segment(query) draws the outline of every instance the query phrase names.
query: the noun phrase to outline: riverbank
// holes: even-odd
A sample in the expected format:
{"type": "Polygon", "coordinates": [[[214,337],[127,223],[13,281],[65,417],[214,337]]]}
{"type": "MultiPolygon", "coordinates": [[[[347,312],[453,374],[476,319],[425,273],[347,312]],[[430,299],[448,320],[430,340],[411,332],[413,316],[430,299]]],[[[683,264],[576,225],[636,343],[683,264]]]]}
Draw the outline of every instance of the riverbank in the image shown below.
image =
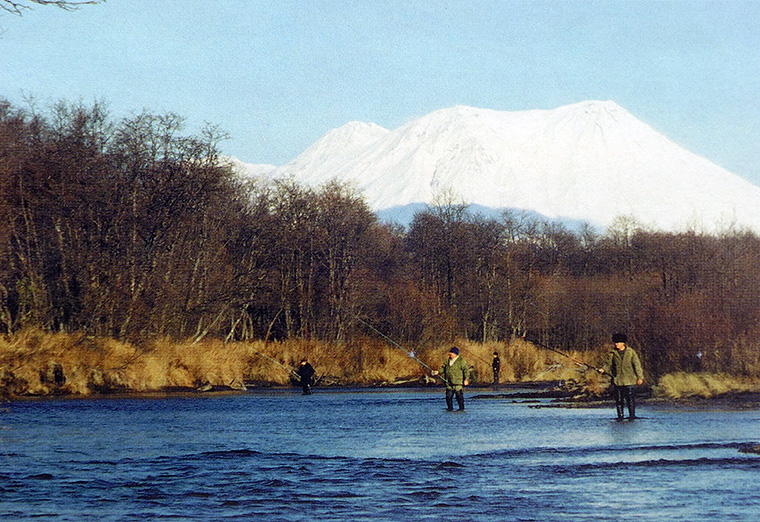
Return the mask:
{"type": "MultiPolygon", "coordinates": [[[[178,342],[166,339],[154,339],[138,345],[78,334],[52,333],[31,330],[0,338],[0,397],[97,396],[230,392],[259,388],[291,386],[294,370],[302,358],[307,358],[315,368],[321,387],[412,387],[433,385],[436,381],[430,374],[430,369],[439,368],[452,344],[456,344],[472,369],[472,388],[485,387],[492,383],[491,359],[495,351],[501,358],[500,382],[507,385],[538,386],[531,398],[553,398],[567,403],[580,402],[588,404],[605,397],[609,381],[595,371],[520,339],[509,342],[476,343],[462,340],[430,346],[399,348],[377,339],[367,338],[351,343],[331,343],[301,340],[278,342],[224,342],[216,340],[178,342]]],[[[685,402],[721,398],[728,403],[760,405],[758,379],[714,374],[678,373],[666,375],[640,389],[647,397],[673,399],[685,402]]],[[[571,352],[570,356],[593,367],[601,364],[605,351],[603,346],[599,351],[571,352]]]]}
{"type": "MultiPolygon", "coordinates": [[[[467,389],[467,399],[478,402],[495,400],[523,404],[536,409],[580,409],[611,408],[615,404],[612,395],[606,392],[599,395],[590,395],[580,388],[568,389],[568,382],[554,382],[540,381],[536,382],[504,383],[495,388],[491,386],[471,387],[467,389]]],[[[162,399],[205,396],[216,397],[249,393],[289,393],[300,394],[300,386],[247,382],[243,388],[222,385],[196,388],[176,387],[145,391],[116,390],[107,392],[82,395],[68,393],[5,395],[3,400],[46,400],[59,398],[74,399],[162,399]]],[[[637,392],[637,402],[640,406],[666,404],[678,408],[698,410],[706,409],[728,411],[760,410],[760,392],[732,392],[710,397],[693,396],[681,398],[663,396],[656,387],[643,386],[637,392]]],[[[316,394],[336,392],[342,393],[365,390],[416,390],[443,388],[441,383],[422,378],[413,383],[408,381],[357,385],[330,384],[318,385],[314,388],[316,394]]],[[[760,452],[760,445],[755,452],[760,452]]]]}
{"type": "MultiPolygon", "coordinates": [[[[167,339],[153,339],[137,344],[78,334],[53,333],[31,330],[0,338],[0,392],[14,396],[82,395],[183,390],[245,389],[250,386],[286,386],[302,358],[307,358],[315,369],[322,385],[349,386],[390,386],[426,384],[431,382],[431,369],[440,367],[453,343],[399,348],[379,339],[367,337],[350,343],[331,343],[307,340],[272,342],[225,342],[213,339],[180,342],[167,339]]],[[[519,339],[510,342],[477,343],[461,340],[454,342],[472,369],[471,382],[484,384],[492,381],[492,352],[498,352],[502,361],[500,377],[503,382],[517,382],[529,380],[567,380],[577,378],[576,364],[567,365],[555,355],[519,339]]],[[[588,358],[599,354],[586,353],[588,358]]]]}

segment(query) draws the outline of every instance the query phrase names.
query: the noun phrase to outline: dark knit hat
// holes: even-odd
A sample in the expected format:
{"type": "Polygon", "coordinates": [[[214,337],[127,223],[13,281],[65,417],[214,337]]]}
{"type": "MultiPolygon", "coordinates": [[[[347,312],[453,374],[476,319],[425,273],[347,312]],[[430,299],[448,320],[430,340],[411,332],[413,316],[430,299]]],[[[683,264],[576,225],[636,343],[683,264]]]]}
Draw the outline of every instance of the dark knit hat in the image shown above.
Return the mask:
{"type": "Polygon", "coordinates": [[[627,338],[625,334],[621,333],[614,333],[612,337],[612,342],[615,343],[623,343],[627,342],[627,338]]]}
{"type": "Polygon", "coordinates": [[[456,347],[452,347],[449,351],[449,353],[453,353],[457,355],[459,355],[459,349],[456,347]]]}

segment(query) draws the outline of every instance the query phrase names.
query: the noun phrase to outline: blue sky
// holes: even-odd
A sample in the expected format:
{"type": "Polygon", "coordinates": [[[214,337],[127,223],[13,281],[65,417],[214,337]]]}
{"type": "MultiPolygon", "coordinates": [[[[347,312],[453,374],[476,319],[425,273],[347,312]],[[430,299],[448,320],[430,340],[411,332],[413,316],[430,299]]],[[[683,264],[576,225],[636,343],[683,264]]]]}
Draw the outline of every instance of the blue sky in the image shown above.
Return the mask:
{"type": "Polygon", "coordinates": [[[329,130],[354,120],[376,123],[390,130],[434,110],[459,105],[504,110],[549,109],[589,99],[612,100],[680,145],[760,185],[760,1],[477,1],[335,1],[179,0],[152,2],[112,0],[72,12],[37,6],[20,17],[0,12],[0,96],[21,107],[31,95],[42,106],[61,100],[104,101],[116,119],[146,110],[157,113],[173,112],[185,117],[191,133],[210,121],[232,136],[222,144],[223,151],[250,163],[285,164],[329,130]]]}

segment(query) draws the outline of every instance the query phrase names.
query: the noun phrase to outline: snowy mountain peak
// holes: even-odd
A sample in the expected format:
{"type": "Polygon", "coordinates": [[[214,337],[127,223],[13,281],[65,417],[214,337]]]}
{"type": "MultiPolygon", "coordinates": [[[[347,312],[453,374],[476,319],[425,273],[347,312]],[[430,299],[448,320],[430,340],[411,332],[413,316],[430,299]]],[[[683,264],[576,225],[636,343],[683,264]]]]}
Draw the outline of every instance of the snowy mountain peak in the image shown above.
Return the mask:
{"type": "Polygon", "coordinates": [[[389,131],[373,123],[366,123],[354,121],[328,132],[299,156],[284,166],[276,173],[276,177],[295,176],[301,182],[308,184],[317,185],[327,180],[322,173],[331,171],[340,168],[346,158],[355,156],[388,134],[389,131]],[[316,174],[310,176],[310,171],[316,174]]]}
{"type": "Polygon", "coordinates": [[[606,113],[612,113],[620,111],[628,112],[612,100],[600,101],[602,100],[589,100],[564,106],[565,109],[572,110],[574,109],[583,110],[587,112],[606,113]]]}
{"type": "Polygon", "coordinates": [[[368,123],[357,121],[352,121],[340,127],[327,132],[322,139],[331,140],[341,140],[348,144],[355,142],[366,142],[387,134],[389,131],[373,123],[368,123]]]}
{"type": "Polygon", "coordinates": [[[431,202],[444,190],[465,202],[491,208],[520,208],[551,217],[586,221],[604,228],[623,215],[654,228],[672,230],[699,227],[710,229],[734,223],[760,230],[760,189],[714,164],[683,149],[612,101],[586,101],[548,110],[534,110],[511,112],[460,106],[437,110],[390,131],[371,123],[352,122],[328,132],[297,158],[274,172],[276,176],[292,176],[298,181],[314,187],[335,178],[350,181],[363,192],[372,209],[379,210],[431,202]]]}

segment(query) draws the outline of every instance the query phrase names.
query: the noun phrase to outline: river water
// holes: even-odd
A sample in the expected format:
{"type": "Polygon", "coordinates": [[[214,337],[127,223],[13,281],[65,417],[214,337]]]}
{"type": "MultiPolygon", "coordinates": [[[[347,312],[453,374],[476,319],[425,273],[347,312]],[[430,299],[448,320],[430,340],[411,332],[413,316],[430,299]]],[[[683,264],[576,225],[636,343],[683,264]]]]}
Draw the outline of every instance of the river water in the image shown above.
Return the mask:
{"type": "Polygon", "coordinates": [[[467,390],[465,412],[445,412],[442,388],[417,390],[318,390],[306,397],[295,389],[245,392],[236,394],[133,398],[26,400],[0,406],[0,520],[267,520],[402,521],[411,520],[508,521],[629,520],[652,521],[760,521],[760,456],[739,451],[742,447],[760,442],[760,411],[725,411],[642,404],[637,411],[644,419],[616,422],[613,408],[548,408],[532,402],[481,397],[487,390],[467,390]]]}

